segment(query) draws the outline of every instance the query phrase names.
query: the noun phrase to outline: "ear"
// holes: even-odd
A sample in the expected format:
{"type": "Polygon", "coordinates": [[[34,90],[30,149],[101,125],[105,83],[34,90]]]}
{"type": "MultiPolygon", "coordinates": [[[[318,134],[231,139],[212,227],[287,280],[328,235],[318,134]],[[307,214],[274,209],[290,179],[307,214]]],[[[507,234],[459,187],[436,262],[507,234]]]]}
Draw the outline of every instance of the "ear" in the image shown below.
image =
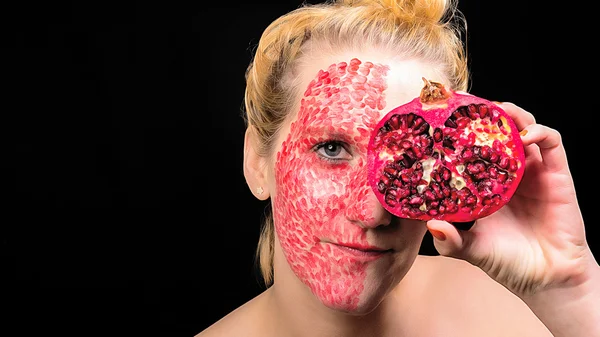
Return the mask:
{"type": "Polygon", "coordinates": [[[268,199],[270,195],[267,178],[267,162],[265,157],[259,156],[256,150],[256,146],[257,142],[256,135],[252,126],[250,126],[246,129],[244,143],[243,171],[247,184],[254,196],[260,200],[264,200],[268,199]]]}

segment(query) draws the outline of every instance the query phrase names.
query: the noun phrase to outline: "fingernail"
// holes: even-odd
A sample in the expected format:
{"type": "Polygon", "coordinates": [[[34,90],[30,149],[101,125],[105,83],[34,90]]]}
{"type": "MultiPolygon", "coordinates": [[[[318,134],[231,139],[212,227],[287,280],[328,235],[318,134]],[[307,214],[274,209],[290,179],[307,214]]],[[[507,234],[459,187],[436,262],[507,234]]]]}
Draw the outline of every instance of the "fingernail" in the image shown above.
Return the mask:
{"type": "Polygon", "coordinates": [[[446,238],[445,234],[443,232],[436,230],[429,229],[429,231],[432,235],[432,236],[441,241],[444,241],[446,238]]]}
{"type": "Polygon", "coordinates": [[[521,131],[520,132],[520,136],[525,136],[528,132],[529,131],[525,129],[521,131]]]}
{"type": "Polygon", "coordinates": [[[504,103],[505,102],[496,101],[492,101],[493,103],[499,105],[504,103]]]}

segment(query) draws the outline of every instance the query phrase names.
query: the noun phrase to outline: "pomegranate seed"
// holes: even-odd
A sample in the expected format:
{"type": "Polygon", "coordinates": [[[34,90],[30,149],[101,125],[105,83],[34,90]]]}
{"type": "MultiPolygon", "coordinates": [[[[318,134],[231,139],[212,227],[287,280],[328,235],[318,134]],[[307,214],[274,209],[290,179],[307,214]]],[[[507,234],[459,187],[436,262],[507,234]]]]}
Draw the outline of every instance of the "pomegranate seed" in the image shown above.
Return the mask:
{"type": "Polygon", "coordinates": [[[402,140],[402,143],[401,141],[400,146],[404,149],[410,149],[408,148],[412,147],[412,143],[410,141],[406,140],[402,140]]]}
{"type": "Polygon", "coordinates": [[[425,148],[431,146],[432,144],[432,138],[430,136],[426,135],[423,135],[421,139],[421,146],[425,148]]]}
{"type": "Polygon", "coordinates": [[[488,109],[487,105],[483,104],[479,104],[478,106],[478,110],[479,112],[480,118],[484,118],[488,117],[488,109]]]}
{"type": "Polygon", "coordinates": [[[497,178],[498,176],[498,171],[495,167],[491,166],[488,171],[489,171],[489,174],[491,178],[497,178]]]}
{"type": "Polygon", "coordinates": [[[407,126],[411,128],[412,128],[414,123],[414,118],[417,116],[413,113],[409,113],[406,118],[407,122],[407,126]]]}
{"type": "Polygon", "coordinates": [[[466,128],[467,125],[470,124],[470,120],[466,117],[462,117],[464,118],[457,119],[457,127],[458,129],[462,129],[466,128]]]}
{"type": "Polygon", "coordinates": [[[484,159],[489,159],[491,155],[491,149],[489,146],[485,145],[481,147],[480,152],[480,157],[484,159]]]}
{"type": "Polygon", "coordinates": [[[442,176],[443,180],[448,181],[451,179],[451,172],[448,168],[444,167],[442,169],[442,176]]]}
{"type": "Polygon", "coordinates": [[[474,104],[470,104],[468,107],[468,115],[472,120],[476,120],[480,118],[479,114],[477,110],[477,106],[474,104]]]}
{"type": "Polygon", "coordinates": [[[502,156],[498,164],[501,168],[505,169],[508,168],[510,160],[510,158],[506,156],[502,156]]]}
{"type": "Polygon", "coordinates": [[[499,157],[497,153],[492,153],[490,156],[489,161],[493,163],[497,163],[499,159],[499,157]]]}
{"type": "Polygon", "coordinates": [[[450,119],[446,120],[446,121],[444,125],[451,128],[457,128],[457,126],[458,126],[454,120],[450,119]]]}
{"type": "Polygon", "coordinates": [[[454,201],[458,200],[458,192],[457,194],[456,190],[452,190],[450,197],[450,199],[454,201]]]}
{"type": "Polygon", "coordinates": [[[398,129],[400,125],[399,121],[399,117],[398,115],[394,115],[389,121],[389,125],[392,131],[393,130],[398,130],[398,129]]]}
{"type": "Polygon", "coordinates": [[[426,200],[431,201],[435,200],[436,199],[435,195],[430,191],[432,190],[425,190],[423,194],[426,200]]]}
{"type": "Polygon", "coordinates": [[[411,199],[410,198],[409,204],[414,205],[421,205],[423,203],[423,199],[420,197],[416,196],[411,199]]]}
{"type": "Polygon", "coordinates": [[[413,129],[419,128],[424,122],[424,119],[420,117],[417,116],[414,120],[414,122],[412,126],[413,129]]]}
{"type": "Polygon", "coordinates": [[[516,160],[514,159],[510,159],[509,170],[512,171],[517,171],[518,167],[518,164],[516,160]]]}
{"type": "Polygon", "coordinates": [[[384,173],[385,173],[390,177],[396,177],[398,173],[398,170],[397,170],[392,167],[389,166],[384,168],[384,173]]]}
{"type": "Polygon", "coordinates": [[[468,205],[473,205],[477,203],[477,198],[475,196],[471,195],[469,196],[465,199],[465,203],[468,205]]]}
{"type": "Polygon", "coordinates": [[[400,196],[400,198],[404,198],[408,197],[411,193],[411,191],[407,189],[404,189],[400,190],[399,198],[400,196]]]}
{"type": "Polygon", "coordinates": [[[441,142],[443,138],[443,133],[441,129],[440,128],[436,128],[434,131],[433,136],[433,140],[436,142],[441,142]]]}
{"type": "Polygon", "coordinates": [[[461,156],[462,159],[469,159],[473,157],[473,151],[469,148],[464,148],[462,153],[461,156]]]}
{"type": "Polygon", "coordinates": [[[430,126],[426,123],[425,123],[421,125],[417,128],[415,130],[414,128],[412,134],[416,136],[416,135],[420,135],[428,131],[429,127],[430,126]]]}

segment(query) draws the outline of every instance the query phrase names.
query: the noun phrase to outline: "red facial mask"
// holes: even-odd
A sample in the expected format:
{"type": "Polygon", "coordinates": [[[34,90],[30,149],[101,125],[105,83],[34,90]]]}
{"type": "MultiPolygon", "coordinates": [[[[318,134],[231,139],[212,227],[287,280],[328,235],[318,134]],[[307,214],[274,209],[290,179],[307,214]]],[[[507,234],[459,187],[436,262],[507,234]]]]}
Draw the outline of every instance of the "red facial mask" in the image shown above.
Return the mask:
{"type": "Polygon", "coordinates": [[[379,207],[367,183],[366,154],[370,133],[380,118],[385,107],[385,96],[387,67],[353,59],[350,63],[342,62],[320,71],[310,83],[303,96],[298,114],[276,157],[276,194],[274,198],[274,216],[276,231],[286,258],[293,271],[312,291],[322,302],[331,307],[350,310],[357,306],[363,290],[367,267],[371,261],[345,252],[337,246],[324,242],[345,243],[368,246],[364,227],[375,227],[374,207],[379,207]]]}

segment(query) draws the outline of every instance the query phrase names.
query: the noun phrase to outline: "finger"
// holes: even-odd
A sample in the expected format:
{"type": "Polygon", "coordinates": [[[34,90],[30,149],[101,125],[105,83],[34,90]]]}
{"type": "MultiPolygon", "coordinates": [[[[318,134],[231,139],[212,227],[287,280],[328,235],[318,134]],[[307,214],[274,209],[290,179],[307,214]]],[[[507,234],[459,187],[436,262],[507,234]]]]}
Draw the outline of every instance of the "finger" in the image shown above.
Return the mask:
{"type": "Polygon", "coordinates": [[[564,169],[567,167],[567,162],[566,153],[562,141],[560,133],[556,130],[540,124],[535,124],[527,127],[525,130],[527,130],[526,134],[521,136],[524,146],[529,147],[533,146],[535,144],[539,149],[542,159],[543,164],[551,171],[556,171],[564,169]]]}
{"type": "Polygon", "coordinates": [[[539,147],[534,143],[526,146],[524,146],[524,148],[526,160],[542,161],[542,158],[539,147]]]}
{"type": "Polygon", "coordinates": [[[525,137],[529,131],[528,128],[524,128],[526,129],[521,130],[520,135],[521,141],[522,139],[526,159],[529,161],[529,160],[538,161],[542,161],[542,158],[540,150],[537,144],[530,142],[525,143],[523,137],[525,137]]]}
{"type": "Polygon", "coordinates": [[[536,123],[535,117],[531,113],[516,105],[512,103],[508,102],[495,102],[501,108],[512,118],[516,125],[519,130],[523,130],[528,126],[536,123]]]}
{"type": "Polygon", "coordinates": [[[466,249],[472,240],[473,232],[460,230],[451,224],[445,221],[435,220],[431,220],[427,222],[427,227],[434,238],[434,246],[440,255],[463,259],[467,259],[466,249]]]}

